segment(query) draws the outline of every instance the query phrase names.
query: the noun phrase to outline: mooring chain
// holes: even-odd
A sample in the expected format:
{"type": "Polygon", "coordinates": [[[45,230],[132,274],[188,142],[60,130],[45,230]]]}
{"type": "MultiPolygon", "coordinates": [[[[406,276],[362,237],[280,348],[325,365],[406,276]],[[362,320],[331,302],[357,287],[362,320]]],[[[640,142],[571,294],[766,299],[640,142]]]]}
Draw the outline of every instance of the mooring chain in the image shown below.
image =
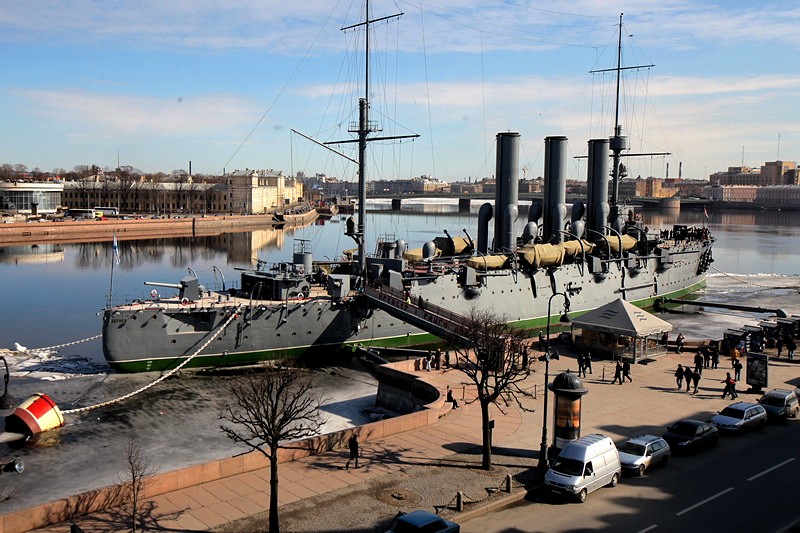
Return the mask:
{"type": "Polygon", "coordinates": [[[710,265],[710,268],[721,274],[737,281],[741,283],[750,285],[764,289],[769,290],[792,289],[796,289],[800,288],[800,285],[788,286],[771,286],[752,282],[723,271],[716,267],[710,265]]]}
{"type": "Polygon", "coordinates": [[[238,313],[242,306],[240,304],[231,314],[229,318],[204,342],[202,346],[178,365],[165,374],[150,383],[143,386],[138,389],[117,398],[89,406],[67,410],[63,410],[61,414],[74,414],[88,411],[107,406],[128,399],[145,391],[168,378],[180,370],[194,358],[212,342],[238,315],[238,313]]]}

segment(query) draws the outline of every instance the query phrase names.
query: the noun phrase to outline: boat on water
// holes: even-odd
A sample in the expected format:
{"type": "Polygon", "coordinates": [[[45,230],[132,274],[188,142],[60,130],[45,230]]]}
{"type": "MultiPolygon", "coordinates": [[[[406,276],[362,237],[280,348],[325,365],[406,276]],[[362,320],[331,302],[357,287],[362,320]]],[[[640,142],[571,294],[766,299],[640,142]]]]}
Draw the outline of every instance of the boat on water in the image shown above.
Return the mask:
{"type": "MultiPolygon", "coordinates": [[[[163,297],[155,288],[149,298],[103,309],[103,351],[110,366],[121,371],[161,371],[184,365],[192,367],[247,364],[267,359],[307,355],[327,355],[338,349],[355,346],[406,346],[436,342],[448,333],[447,328],[475,310],[488,311],[518,328],[533,329],[546,327],[553,297],[559,293],[570,300],[570,313],[577,315],[620,298],[644,308],[659,298],[681,296],[703,287],[712,258],[713,239],[706,228],[680,226],[651,232],[633,211],[625,211],[617,201],[618,185],[624,169],[620,159],[629,148],[617,115],[612,136],[588,141],[588,192],[586,202],[575,202],[568,213],[566,202],[567,138],[550,136],[545,141],[543,203],[533,201],[521,236],[514,232],[519,210],[518,194],[520,134],[506,131],[496,136],[496,202],[480,206],[477,236],[447,234],[412,250],[403,239],[384,238],[369,255],[365,247],[366,147],[368,142],[383,139],[369,119],[369,83],[359,103],[358,142],[359,187],[358,214],[348,219],[344,233],[357,242],[357,250],[338,261],[314,261],[309,241],[295,241],[292,260],[274,264],[259,261],[255,269],[242,270],[239,287],[214,291],[205,289],[192,271],[177,283],[147,283],[178,291],[163,297]]],[[[368,3],[365,26],[370,25],[368,3]]]]}
{"type": "Polygon", "coordinates": [[[318,211],[313,205],[307,204],[301,204],[292,208],[273,213],[273,221],[275,224],[286,225],[303,225],[314,221],[319,215],[318,211]]]}

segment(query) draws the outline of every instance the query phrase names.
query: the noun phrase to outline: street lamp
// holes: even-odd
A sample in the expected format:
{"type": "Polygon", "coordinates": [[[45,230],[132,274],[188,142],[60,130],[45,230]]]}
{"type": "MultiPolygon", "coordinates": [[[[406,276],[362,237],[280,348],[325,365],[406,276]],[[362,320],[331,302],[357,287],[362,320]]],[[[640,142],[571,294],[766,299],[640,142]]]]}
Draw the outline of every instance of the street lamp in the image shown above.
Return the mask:
{"type": "MultiPolygon", "coordinates": [[[[567,293],[563,292],[556,292],[549,298],[548,303],[546,334],[546,342],[545,353],[540,359],[545,361],[545,379],[544,402],[542,433],[542,437],[537,468],[543,474],[549,467],[549,450],[547,432],[548,406],[549,363],[551,358],[550,344],[551,306],[553,298],[560,295],[564,297],[564,313],[560,318],[559,322],[567,325],[570,321],[568,314],[570,303],[567,293]]],[[[554,354],[552,358],[558,359],[558,355],[554,354]]]]}

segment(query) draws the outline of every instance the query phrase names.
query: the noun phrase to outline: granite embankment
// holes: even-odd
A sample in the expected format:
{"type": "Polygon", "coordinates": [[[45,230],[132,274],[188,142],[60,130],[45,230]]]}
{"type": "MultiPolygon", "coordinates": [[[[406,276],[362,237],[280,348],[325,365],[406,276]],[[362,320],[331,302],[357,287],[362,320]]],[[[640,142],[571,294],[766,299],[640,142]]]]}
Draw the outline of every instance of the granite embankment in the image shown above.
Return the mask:
{"type": "Polygon", "coordinates": [[[264,215],[219,215],[200,217],[125,220],[117,219],[74,221],[19,222],[0,225],[0,246],[7,246],[38,243],[72,243],[106,241],[112,240],[115,232],[119,240],[137,239],[152,237],[207,236],[232,231],[245,231],[278,227],[271,214],[264,215]]]}

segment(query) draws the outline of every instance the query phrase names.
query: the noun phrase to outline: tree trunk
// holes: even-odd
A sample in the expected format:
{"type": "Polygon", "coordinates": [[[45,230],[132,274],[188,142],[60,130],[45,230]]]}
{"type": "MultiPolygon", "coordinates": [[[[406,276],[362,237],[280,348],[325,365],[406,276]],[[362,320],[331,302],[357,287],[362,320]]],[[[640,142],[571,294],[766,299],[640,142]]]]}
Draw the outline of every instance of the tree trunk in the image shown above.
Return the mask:
{"type": "Polygon", "coordinates": [[[480,402],[482,423],[482,469],[486,470],[490,470],[492,466],[491,436],[492,430],[490,427],[490,402],[481,400],[480,402]]]}
{"type": "Polygon", "coordinates": [[[270,458],[270,491],[269,514],[269,533],[279,533],[278,502],[278,486],[279,482],[278,473],[278,466],[277,449],[271,451],[270,458]]]}

